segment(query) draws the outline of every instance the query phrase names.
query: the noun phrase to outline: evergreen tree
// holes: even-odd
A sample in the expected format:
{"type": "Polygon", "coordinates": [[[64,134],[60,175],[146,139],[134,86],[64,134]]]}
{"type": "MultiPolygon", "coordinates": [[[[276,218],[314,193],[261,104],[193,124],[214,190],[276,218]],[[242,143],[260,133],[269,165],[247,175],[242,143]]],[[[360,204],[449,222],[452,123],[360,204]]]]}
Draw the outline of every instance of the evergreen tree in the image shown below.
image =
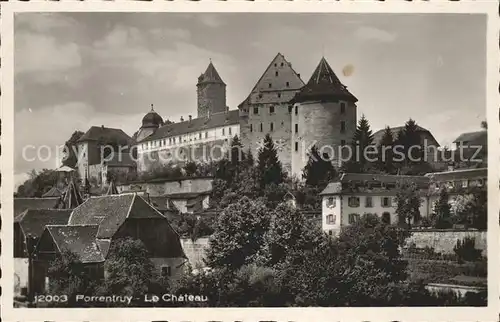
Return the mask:
{"type": "Polygon", "coordinates": [[[441,229],[450,228],[452,227],[451,206],[449,203],[449,197],[446,189],[442,188],[440,192],[439,198],[436,203],[434,207],[434,220],[435,220],[434,224],[435,228],[441,229]]]}
{"type": "Polygon", "coordinates": [[[360,173],[368,171],[373,168],[371,163],[376,159],[375,149],[370,150],[368,147],[373,146],[373,134],[370,128],[369,122],[363,115],[359,121],[351,144],[352,153],[351,158],[345,165],[344,170],[346,172],[356,173],[360,173]]]}
{"type": "Polygon", "coordinates": [[[63,159],[62,161],[62,165],[68,166],[72,168],[75,168],[79,160],[78,159],[76,146],[78,140],[84,133],[80,131],[75,131],[71,136],[65,143],[64,149],[66,154],[63,159]]]}
{"type": "Polygon", "coordinates": [[[258,162],[259,180],[261,188],[263,188],[267,185],[273,183],[278,185],[283,182],[283,181],[286,176],[282,169],[282,165],[278,158],[277,152],[272,139],[270,135],[267,133],[264,139],[264,144],[263,148],[259,150],[258,157],[258,162]]]}
{"type": "Polygon", "coordinates": [[[378,148],[378,162],[377,164],[378,170],[388,174],[394,174],[395,168],[393,161],[394,154],[393,153],[394,139],[393,134],[391,129],[387,126],[385,129],[378,148]]]}
{"type": "Polygon", "coordinates": [[[419,127],[413,119],[409,119],[405,124],[404,128],[399,132],[397,141],[397,145],[400,145],[399,151],[403,153],[404,156],[400,163],[404,166],[411,167],[411,166],[423,163],[423,149],[421,139],[420,140],[419,127]]]}
{"type": "Polygon", "coordinates": [[[235,169],[239,168],[240,164],[242,163],[245,158],[244,152],[243,151],[243,147],[239,138],[236,134],[231,141],[231,145],[229,157],[231,164],[235,169]]]}
{"type": "Polygon", "coordinates": [[[302,175],[306,185],[324,188],[328,182],[334,178],[336,173],[334,168],[332,164],[325,155],[323,159],[320,155],[318,150],[316,146],[313,146],[309,154],[309,159],[306,165],[303,170],[303,175],[302,175]]]}

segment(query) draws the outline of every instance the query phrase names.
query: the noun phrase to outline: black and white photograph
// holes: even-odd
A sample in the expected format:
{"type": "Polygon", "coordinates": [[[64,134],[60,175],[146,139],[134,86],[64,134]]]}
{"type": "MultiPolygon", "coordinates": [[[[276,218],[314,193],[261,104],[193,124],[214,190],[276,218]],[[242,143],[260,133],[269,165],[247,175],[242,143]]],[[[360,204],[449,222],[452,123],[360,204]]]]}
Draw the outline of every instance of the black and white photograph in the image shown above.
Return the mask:
{"type": "Polygon", "coordinates": [[[123,10],[128,6],[106,10],[66,10],[61,2],[60,10],[7,10],[7,24],[2,6],[2,21],[11,31],[1,38],[5,54],[6,35],[10,53],[1,65],[11,64],[10,84],[2,85],[2,153],[14,159],[2,162],[2,221],[11,234],[1,236],[5,255],[11,253],[12,284],[3,284],[14,315],[18,310],[71,313],[71,309],[144,308],[145,312],[159,308],[413,308],[422,314],[439,306],[451,311],[474,307],[476,318],[492,310],[492,275],[489,254],[499,246],[488,244],[491,225],[498,231],[498,196],[498,161],[489,167],[499,147],[488,147],[488,131],[498,137],[498,84],[489,84],[491,45],[498,52],[497,36],[490,37],[496,5],[456,4],[433,11],[400,11],[374,12],[340,10],[289,12],[274,4],[275,12],[255,3],[263,12],[197,10],[193,4],[187,10],[123,10]]]}

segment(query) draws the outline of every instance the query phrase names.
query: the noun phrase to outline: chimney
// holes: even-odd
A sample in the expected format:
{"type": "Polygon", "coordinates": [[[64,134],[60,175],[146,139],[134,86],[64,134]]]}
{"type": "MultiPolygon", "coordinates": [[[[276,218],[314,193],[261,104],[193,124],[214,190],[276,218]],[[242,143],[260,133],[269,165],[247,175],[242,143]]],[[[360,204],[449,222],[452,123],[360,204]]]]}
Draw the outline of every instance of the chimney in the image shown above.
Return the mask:
{"type": "Polygon", "coordinates": [[[104,125],[101,125],[101,128],[104,129],[104,125]]]}
{"type": "Polygon", "coordinates": [[[184,120],[182,116],[181,115],[180,122],[183,122],[184,120]]]}
{"type": "Polygon", "coordinates": [[[301,74],[299,73],[297,74],[300,79],[301,75],[301,74]]]}
{"type": "Polygon", "coordinates": [[[192,115],[189,115],[189,122],[193,121],[192,120],[192,115]]]}

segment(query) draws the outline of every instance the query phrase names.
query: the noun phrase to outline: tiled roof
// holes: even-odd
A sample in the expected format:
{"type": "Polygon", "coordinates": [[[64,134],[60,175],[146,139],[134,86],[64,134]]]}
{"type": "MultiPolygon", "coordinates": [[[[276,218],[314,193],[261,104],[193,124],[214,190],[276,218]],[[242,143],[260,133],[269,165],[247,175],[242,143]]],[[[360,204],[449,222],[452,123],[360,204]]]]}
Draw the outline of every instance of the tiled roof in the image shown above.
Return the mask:
{"type": "Polygon", "coordinates": [[[77,142],[94,141],[98,141],[104,144],[117,144],[123,146],[125,146],[133,144],[133,139],[129,136],[121,129],[109,128],[102,126],[92,126],[77,142]]]}
{"type": "Polygon", "coordinates": [[[181,135],[197,131],[207,130],[209,129],[231,125],[239,124],[239,110],[232,110],[225,112],[212,114],[208,117],[202,117],[178,123],[173,123],[164,125],[140,142],[145,142],[181,135]]]}
{"type": "MultiPolygon", "coordinates": [[[[385,130],[386,129],[381,129],[373,134],[373,140],[374,144],[379,144],[381,141],[383,137],[385,130]]],[[[398,138],[399,134],[405,127],[406,126],[400,126],[396,127],[392,127],[390,128],[393,135],[393,139],[395,140],[398,138]]],[[[418,131],[431,133],[428,130],[422,127],[417,125],[416,127],[418,131]]]]}
{"type": "Polygon", "coordinates": [[[307,84],[297,93],[292,102],[302,102],[311,100],[332,99],[341,99],[353,102],[357,102],[357,98],[349,92],[346,86],[342,84],[324,57],[323,56],[307,84]]]}
{"type": "Polygon", "coordinates": [[[58,188],[54,186],[48,191],[44,194],[43,193],[42,198],[57,197],[59,197],[64,193],[58,189],[58,188]]]}
{"type": "Polygon", "coordinates": [[[52,237],[54,242],[60,251],[69,251],[77,255],[79,259],[82,263],[96,263],[104,261],[104,257],[97,242],[96,237],[98,230],[98,225],[67,226],[61,226],[47,226],[47,229],[52,237]]]}
{"type": "Polygon", "coordinates": [[[165,218],[157,210],[152,207],[142,198],[134,194],[115,195],[94,197],[88,199],[78,207],[74,209],[69,221],[69,225],[99,225],[98,238],[111,238],[125,220],[127,218],[165,218]]]}
{"type": "Polygon", "coordinates": [[[458,170],[442,172],[429,173],[424,176],[428,177],[431,181],[435,182],[468,179],[476,179],[483,178],[481,179],[487,178],[488,174],[488,168],[478,168],[476,169],[470,169],[458,170]]]}
{"type": "Polygon", "coordinates": [[[209,83],[221,83],[225,85],[225,84],[220,76],[212,63],[213,62],[210,62],[205,72],[206,73],[201,74],[198,79],[198,84],[209,83]]]}
{"type": "Polygon", "coordinates": [[[71,212],[71,210],[45,209],[28,209],[16,217],[15,216],[14,222],[20,225],[25,235],[26,236],[30,234],[36,238],[40,237],[44,230],[46,225],[67,225],[71,212]]]}
{"type": "Polygon", "coordinates": [[[58,203],[59,198],[14,198],[14,218],[23,212],[28,209],[55,209],[58,203]]]}
{"type": "Polygon", "coordinates": [[[471,145],[486,145],[487,143],[487,131],[475,131],[477,132],[472,132],[462,133],[458,138],[453,141],[453,143],[465,143],[471,145]]]}

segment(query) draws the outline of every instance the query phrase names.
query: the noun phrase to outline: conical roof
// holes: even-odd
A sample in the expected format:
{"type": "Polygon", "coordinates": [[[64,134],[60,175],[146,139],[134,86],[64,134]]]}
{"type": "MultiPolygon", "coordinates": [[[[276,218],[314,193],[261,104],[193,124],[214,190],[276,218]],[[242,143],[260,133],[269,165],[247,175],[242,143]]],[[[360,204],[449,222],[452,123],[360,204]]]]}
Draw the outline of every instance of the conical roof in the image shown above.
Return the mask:
{"type": "Polygon", "coordinates": [[[60,197],[63,193],[58,188],[54,186],[48,191],[44,194],[43,193],[42,198],[60,197]]]}
{"type": "Polygon", "coordinates": [[[75,208],[81,204],[83,203],[83,199],[81,195],[79,190],[75,184],[73,180],[71,180],[68,185],[64,193],[61,197],[62,204],[57,208],[67,209],[71,209],[75,208]]]}
{"type": "Polygon", "coordinates": [[[206,70],[203,74],[199,76],[198,81],[198,85],[205,83],[220,83],[225,85],[225,84],[218,73],[214,66],[212,62],[210,62],[206,70]]]}
{"type": "Polygon", "coordinates": [[[346,86],[342,84],[324,57],[323,56],[308,82],[296,95],[293,100],[293,102],[300,102],[316,100],[326,100],[331,99],[336,100],[341,99],[353,102],[357,102],[357,98],[348,91],[346,86]]]}
{"type": "Polygon", "coordinates": [[[114,182],[115,181],[111,181],[108,188],[106,195],[114,195],[119,194],[118,190],[114,182]]]}

